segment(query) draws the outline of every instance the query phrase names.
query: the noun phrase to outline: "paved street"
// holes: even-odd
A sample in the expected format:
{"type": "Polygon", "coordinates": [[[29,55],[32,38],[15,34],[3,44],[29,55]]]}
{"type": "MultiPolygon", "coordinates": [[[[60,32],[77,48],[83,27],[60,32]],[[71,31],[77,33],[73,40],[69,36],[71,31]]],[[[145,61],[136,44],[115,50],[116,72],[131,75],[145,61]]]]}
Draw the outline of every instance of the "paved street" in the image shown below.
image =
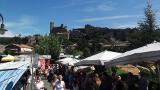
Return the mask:
{"type": "Polygon", "coordinates": [[[42,78],[44,82],[44,85],[47,90],[53,90],[51,86],[48,82],[47,80],[42,78]]]}
{"type": "MultiPolygon", "coordinates": [[[[44,81],[44,85],[47,90],[52,90],[52,88],[49,84],[47,80],[43,77],[42,78],[43,83],[44,81]]],[[[32,85],[33,89],[34,90],[34,85],[32,85]]],[[[29,90],[31,90],[31,87],[29,87],[29,90]]]]}

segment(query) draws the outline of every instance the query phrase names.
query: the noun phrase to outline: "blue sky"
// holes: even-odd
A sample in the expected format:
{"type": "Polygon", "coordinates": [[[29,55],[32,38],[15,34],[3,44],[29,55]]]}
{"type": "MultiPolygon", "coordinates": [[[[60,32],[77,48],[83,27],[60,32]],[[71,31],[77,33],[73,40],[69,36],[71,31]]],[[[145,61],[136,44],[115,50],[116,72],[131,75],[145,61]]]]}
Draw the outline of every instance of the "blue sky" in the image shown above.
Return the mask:
{"type": "MultiPolygon", "coordinates": [[[[67,26],[68,29],[76,28],[78,27],[82,27],[86,24],[90,24],[96,26],[105,27],[118,28],[133,27],[137,26],[137,22],[141,20],[144,16],[144,9],[147,0],[0,0],[0,13],[3,15],[4,19],[4,23],[9,31],[7,31],[5,35],[2,36],[14,36],[20,34],[23,36],[37,34],[48,34],[49,32],[49,21],[53,21],[56,26],[58,26],[62,23],[67,26]]],[[[157,22],[159,25],[160,19],[160,0],[151,0],[153,8],[156,13],[157,22]]]]}

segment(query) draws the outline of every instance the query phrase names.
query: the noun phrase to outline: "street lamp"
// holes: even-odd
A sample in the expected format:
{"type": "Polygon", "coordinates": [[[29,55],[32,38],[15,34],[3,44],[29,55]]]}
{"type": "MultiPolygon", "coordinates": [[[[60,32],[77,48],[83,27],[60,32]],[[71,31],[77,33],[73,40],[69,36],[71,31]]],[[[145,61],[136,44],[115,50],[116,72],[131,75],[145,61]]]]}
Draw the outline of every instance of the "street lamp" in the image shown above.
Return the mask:
{"type": "Polygon", "coordinates": [[[1,13],[0,16],[2,22],[0,28],[0,34],[4,35],[3,34],[6,32],[4,31],[9,31],[5,29],[5,25],[3,24],[4,20],[3,22],[3,17],[1,13]]]}

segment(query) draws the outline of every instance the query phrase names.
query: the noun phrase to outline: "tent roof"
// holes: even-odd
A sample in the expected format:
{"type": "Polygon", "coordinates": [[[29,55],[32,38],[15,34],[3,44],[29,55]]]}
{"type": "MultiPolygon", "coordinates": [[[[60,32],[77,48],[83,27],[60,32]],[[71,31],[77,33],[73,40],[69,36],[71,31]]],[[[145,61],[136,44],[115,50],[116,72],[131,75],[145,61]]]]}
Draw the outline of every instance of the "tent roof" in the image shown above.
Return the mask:
{"type": "Polygon", "coordinates": [[[56,62],[68,61],[76,61],[78,59],[68,57],[66,58],[60,59],[56,62]]]}
{"type": "Polygon", "coordinates": [[[0,71],[6,70],[17,69],[21,68],[22,70],[22,67],[28,68],[26,67],[30,65],[29,61],[19,61],[17,62],[10,62],[4,63],[0,63],[0,71]]]}
{"type": "Polygon", "coordinates": [[[29,67],[29,63],[27,62],[19,62],[19,65],[18,62],[11,62],[13,63],[9,62],[9,63],[10,64],[6,63],[8,65],[4,65],[3,63],[3,67],[0,68],[0,77],[1,75],[0,80],[0,90],[5,90],[12,89],[17,82],[21,77],[23,75],[27,68],[28,65],[29,67]]]}
{"type": "Polygon", "coordinates": [[[81,61],[75,64],[78,65],[103,65],[104,62],[107,62],[111,60],[115,57],[121,54],[122,53],[120,53],[109,51],[105,50],[107,51],[104,51],[100,53],[94,55],[86,58],[81,61]]]}
{"type": "Polygon", "coordinates": [[[103,56],[104,52],[103,50],[103,52],[90,56],[82,60],[98,60],[103,56]]]}
{"type": "Polygon", "coordinates": [[[155,43],[148,44],[142,47],[128,51],[124,53],[117,57],[115,58],[118,58],[130,55],[137,53],[140,53],[147,52],[160,50],[160,43],[158,42],[153,42],[155,43]]]}
{"type": "Polygon", "coordinates": [[[159,53],[160,49],[160,43],[158,42],[153,42],[155,43],[148,44],[145,46],[135,49],[128,51],[114,58],[110,63],[106,62],[105,61],[105,65],[111,64],[115,65],[116,64],[126,64],[131,63],[140,62],[148,60],[148,61],[150,60],[154,60],[158,58],[160,58],[159,55],[160,57],[160,51],[159,53]]]}
{"type": "Polygon", "coordinates": [[[75,65],[73,64],[79,62],[80,61],[74,58],[66,57],[68,58],[59,59],[61,60],[55,61],[63,64],[75,65]]]}

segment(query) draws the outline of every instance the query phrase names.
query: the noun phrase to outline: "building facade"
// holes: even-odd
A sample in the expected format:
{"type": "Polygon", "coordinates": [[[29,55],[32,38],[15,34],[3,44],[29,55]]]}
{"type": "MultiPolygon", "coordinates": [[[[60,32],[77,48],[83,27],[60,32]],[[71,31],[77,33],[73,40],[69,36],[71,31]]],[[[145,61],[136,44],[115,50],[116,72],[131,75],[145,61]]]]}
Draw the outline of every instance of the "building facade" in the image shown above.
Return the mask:
{"type": "Polygon", "coordinates": [[[50,35],[54,35],[67,39],[69,39],[69,31],[68,31],[66,26],[64,26],[64,24],[59,25],[61,26],[54,26],[54,22],[50,22],[50,35]]]}
{"type": "Polygon", "coordinates": [[[32,53],[32,49],[34,48],[25,44],[10,44],[5,47],[5,51],[8,51],[12,53],[13,54],[27,54],[32,53]]]}

